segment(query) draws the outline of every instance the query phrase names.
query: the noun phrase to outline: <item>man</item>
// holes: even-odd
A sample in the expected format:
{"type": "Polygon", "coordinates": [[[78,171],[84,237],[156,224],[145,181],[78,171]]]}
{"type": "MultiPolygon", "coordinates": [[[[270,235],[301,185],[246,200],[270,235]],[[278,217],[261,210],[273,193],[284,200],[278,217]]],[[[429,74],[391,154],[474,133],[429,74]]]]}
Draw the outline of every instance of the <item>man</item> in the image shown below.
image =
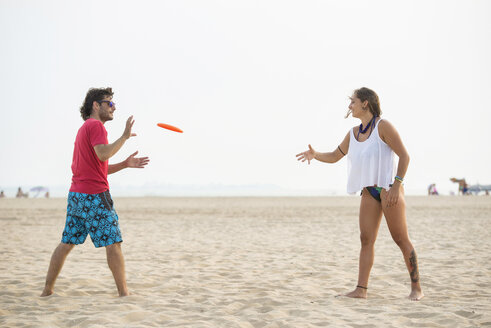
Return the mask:
{"type": "Polygon", "coordinates": [[[124,260],[121,248],[122,239],[117,216],[109,191],[107,175],[117,172],[125,168],[142,168],[149,163],[148,157],[136,158],[137,151],[129,156],[125,161],[108,166],[108,159],[118,152],[128,138],[137,135],[131,132],[134,123],[133,116],[128,117],[125,129],[121,137],[111,144],[108,144],[107,133],[104,127],[104,123],[113,119],[113,115],[116,108],[115,104],[112,100],[113,93],[111,88],[93,89],[88,90],[84,103],[80,109],[81,115],[85,122],[79,130],[75,142],[72,165],[72,183],[68,197],[68,201],[66,223],[61,242],[53,253],[47,275],[44,289],[41,296],[48,296],[53,294],[55,281],[59,274],[66,258],[75,245],[83,243],[89,233],[95,247],[105,247],[109,267],[112,272],[120,297],[129,295],[126,281],[124,260]]]}

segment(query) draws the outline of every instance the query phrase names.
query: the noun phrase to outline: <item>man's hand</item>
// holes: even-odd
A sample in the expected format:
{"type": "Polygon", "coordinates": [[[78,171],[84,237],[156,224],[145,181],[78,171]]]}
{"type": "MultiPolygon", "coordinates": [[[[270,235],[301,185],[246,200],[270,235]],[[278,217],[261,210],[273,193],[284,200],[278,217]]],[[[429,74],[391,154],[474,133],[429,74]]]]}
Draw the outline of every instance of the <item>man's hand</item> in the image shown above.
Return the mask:
{"type": "Polygon", "coordinates": [[[149,158],[147,157],[142,157],[138,158],[134,157],[138,154],[138,151],[136,151],[125,160],[126,166],[126,167],[131,168],[144,168],[149,162],[149,158]]]}
{"type": "Polygon", "coordinates": [[[132,127],[135,121],[133,120],[133,116],[130,116],[127,120],[125,129],[123,133],[122,137],[126,139],[126,140],[133,136],[136,136],[136,134],[131,132],[132,127]]]}

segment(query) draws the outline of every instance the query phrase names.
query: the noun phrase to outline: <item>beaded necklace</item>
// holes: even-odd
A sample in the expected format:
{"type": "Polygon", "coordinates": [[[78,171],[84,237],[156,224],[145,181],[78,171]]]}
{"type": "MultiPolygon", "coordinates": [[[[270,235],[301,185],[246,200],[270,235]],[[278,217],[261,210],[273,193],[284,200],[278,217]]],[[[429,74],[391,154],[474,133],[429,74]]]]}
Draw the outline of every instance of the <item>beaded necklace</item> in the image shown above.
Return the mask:
{"type": "Polygon", "coordinates": [[[375,125],[375,121],[377,117],[378,116],[373,116],[373,117],[369,122],[363,130],[363,124],[361,123],[359,127],[358,133],[356,139],[359,140],[359,135],[360,133],[365,134],[368,130],[369,127],[371,127],[371,130],[369,136],[370,136],[372,132],[375,125]]]}

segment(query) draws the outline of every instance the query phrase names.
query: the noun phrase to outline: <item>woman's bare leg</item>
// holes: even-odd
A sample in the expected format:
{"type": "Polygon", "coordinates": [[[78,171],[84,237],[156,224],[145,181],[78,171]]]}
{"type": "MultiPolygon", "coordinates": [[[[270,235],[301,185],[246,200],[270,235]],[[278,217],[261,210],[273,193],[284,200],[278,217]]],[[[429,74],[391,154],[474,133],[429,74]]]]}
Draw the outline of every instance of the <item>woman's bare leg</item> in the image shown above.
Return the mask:
{"type": "MultiPolygon", "coordinates": [[[[358,286],[368,287],[368,281],[374,258],[374,246],[377,236],[382,216],[382,210],[380,202],[374,199],[366,189],[364,189],[362,196],[360,207],[359,221],[361,246],[359,262],[358,286]]],[[[357,287],[355,290],[345,295],[346,296],[356,298],[367,298],[367,289],[357,287]]]]}
{"type": "Polygon", "coordinates": [[[386,191],[382,189],[382,206],[389,230],[394,241],[398,245],[402,252],[411,280],[411,291],[409,298],[416,301],[422,299],[424,295],[421,289],[419,278],[419,271],[416,253],[408,235],[408,231],[406,219],[406,214],[404,194],[402,187],[397,204],[387,208],[386,197],[386,191]]]}

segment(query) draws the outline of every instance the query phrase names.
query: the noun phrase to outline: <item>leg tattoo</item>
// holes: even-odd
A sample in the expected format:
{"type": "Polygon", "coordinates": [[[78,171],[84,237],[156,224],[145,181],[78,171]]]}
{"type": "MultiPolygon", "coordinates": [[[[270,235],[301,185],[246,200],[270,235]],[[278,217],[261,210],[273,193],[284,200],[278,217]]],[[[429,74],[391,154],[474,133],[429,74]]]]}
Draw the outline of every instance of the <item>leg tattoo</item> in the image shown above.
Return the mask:
{"type": "Polygon", "coordinates": [[[410,254],[409,261],[411,266],[410,277],[412,282],[415,283],[419,281],[419,272],[418,267],[416,254],[414,249],[413,249],[410,254]]]}

